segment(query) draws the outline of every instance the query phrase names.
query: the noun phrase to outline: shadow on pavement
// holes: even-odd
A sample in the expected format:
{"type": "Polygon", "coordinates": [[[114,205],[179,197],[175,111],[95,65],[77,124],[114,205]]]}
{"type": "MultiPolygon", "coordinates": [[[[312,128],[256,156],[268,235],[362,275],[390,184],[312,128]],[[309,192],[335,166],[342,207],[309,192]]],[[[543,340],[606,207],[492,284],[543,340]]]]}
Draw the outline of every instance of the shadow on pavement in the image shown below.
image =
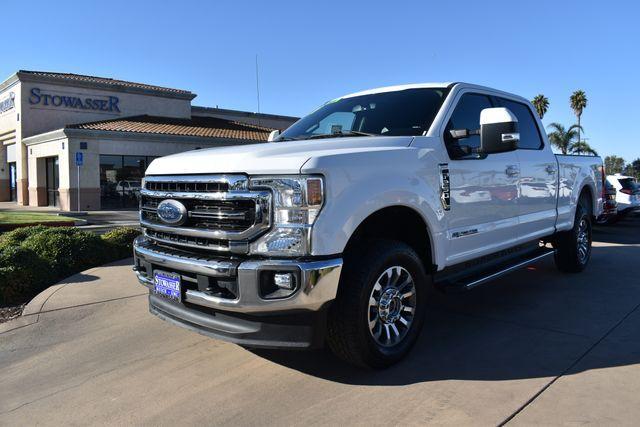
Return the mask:
{"type": "Polygon", "coordinates": [[[600,242],[622,244],[640,244],[640,212],[633,212],[622,216],[620,220],[614,224],[595,227],[596,239],[600,242]]]}
{"type": "MultiPolygon", "coordinates": [[[[437,294],[430,303],[424,329],[414,349],[403,362],[384,371],[368,371],[356,369],[338,359],[327,350],[299,352],[252,350],[258,355],[273,362],[310,375],[341,383],[363,385],[404,385],[437,380],[475,380],[502,381],[556,376],[562,373],[627,316],[632,331],[640,329],[640,280],[631,268],[613,272],[610,265],[625,266],[623,259],[640,261],[640,249],[632,246],[606,246],[594,247],[591,264],[582,274],[568,275],[558,272],[552,261],[546,261],[517,272],[468,293],[451,295],[437,294]]],[[[640,363],[640,335],[632,335],[604,358],[585,358],[579,365],[580,371],[640,363]]],[[[636,215],[631,226],[625,221],[607,233],[596,232],[596,240],[606,242],[638,241],[640,225],[636,215]]]]}

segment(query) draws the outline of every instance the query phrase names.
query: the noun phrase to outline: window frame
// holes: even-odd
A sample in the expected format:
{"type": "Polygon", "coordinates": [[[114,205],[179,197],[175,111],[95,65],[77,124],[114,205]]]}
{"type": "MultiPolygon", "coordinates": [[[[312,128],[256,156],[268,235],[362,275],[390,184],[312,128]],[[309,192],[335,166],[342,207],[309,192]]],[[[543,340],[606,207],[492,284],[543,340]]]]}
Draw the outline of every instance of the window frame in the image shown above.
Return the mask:
{"type": "Polygon", "coordinates": [[[440,135],[441,140],[449,160],[481,160],[487,158],[489,154],[481,154],[475,153],[460,157],[452,157],[451,153],[448,147],[446,134],[449,123],[456,109],[465,95],[477,95],[487,97],[492,108],[496,106],[494,96],[493,94],[471,89],[463,89],[458,91],[451,105],[445,115],[444,118],[440,135]]]}

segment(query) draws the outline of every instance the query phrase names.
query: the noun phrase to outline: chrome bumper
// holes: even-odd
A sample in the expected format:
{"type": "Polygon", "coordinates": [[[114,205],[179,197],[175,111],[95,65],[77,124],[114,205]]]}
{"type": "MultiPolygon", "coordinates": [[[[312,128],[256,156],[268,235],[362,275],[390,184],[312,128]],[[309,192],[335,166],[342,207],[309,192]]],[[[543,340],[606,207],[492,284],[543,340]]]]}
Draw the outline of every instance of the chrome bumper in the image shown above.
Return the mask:
{"type": "Polygon", "coordinates": [[[196,289],[187,289],[183,294],[183,301],[193,304],[223,311],[258,314],[280,312],[294,310],[304,310],[317,311],[326,303],[336,298],[342,263],[342,258],[313,261],[279,260],[237,260],[221,258],[211,258],[179,250],[172,250],[155,244],[147,237],[138,237],[134,242],[135,267],[139,282],[150,289],[153,289],[153,269],[181,272],[228,280],[237,280],[237,299],[220,298],[196,289]],[[260,297],[259,282],[262,271],[284,270],[299,271],[300,284],[293,295],[279,299],[264,299],[260,297]]]}

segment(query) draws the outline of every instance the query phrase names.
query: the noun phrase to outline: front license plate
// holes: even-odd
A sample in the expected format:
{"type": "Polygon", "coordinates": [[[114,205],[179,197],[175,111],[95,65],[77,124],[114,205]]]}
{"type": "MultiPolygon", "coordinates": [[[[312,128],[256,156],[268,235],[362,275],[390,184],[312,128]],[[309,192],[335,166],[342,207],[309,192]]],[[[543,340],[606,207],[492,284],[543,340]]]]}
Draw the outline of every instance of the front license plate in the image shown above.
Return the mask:
{"type": "Polygon", "coordinates": [[[154,271],[154,289],[156,293],[173,300],[180,301],[181,297],[180,277],[178,274],[161,271],[154,271]]]}

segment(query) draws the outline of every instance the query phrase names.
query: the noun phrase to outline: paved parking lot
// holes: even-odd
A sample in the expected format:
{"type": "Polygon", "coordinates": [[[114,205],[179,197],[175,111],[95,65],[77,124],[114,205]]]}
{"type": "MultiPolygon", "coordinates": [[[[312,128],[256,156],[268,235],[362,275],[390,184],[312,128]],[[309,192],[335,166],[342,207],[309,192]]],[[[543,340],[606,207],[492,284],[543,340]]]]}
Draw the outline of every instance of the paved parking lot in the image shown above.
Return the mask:
{"type": "Polygon", "coordinates": [[[324,352],[254,352],[174,327],[148,314],[145,292],[136,282],[126,262],[86,271],[38,296],[21,319],[0,325],[0,425],[63,424],[233,424],[237,425],[342,424],[502,424],[617,424],[638,425],[640,410],[640,216],[630,217],[614,226],[598,229],[591,264],[582,275],[561,275],[548,260],[464,295],[438,295],[431,303],[426,328],[408,360],[383,372],[369,372],[353,369],[324,352]]]}

